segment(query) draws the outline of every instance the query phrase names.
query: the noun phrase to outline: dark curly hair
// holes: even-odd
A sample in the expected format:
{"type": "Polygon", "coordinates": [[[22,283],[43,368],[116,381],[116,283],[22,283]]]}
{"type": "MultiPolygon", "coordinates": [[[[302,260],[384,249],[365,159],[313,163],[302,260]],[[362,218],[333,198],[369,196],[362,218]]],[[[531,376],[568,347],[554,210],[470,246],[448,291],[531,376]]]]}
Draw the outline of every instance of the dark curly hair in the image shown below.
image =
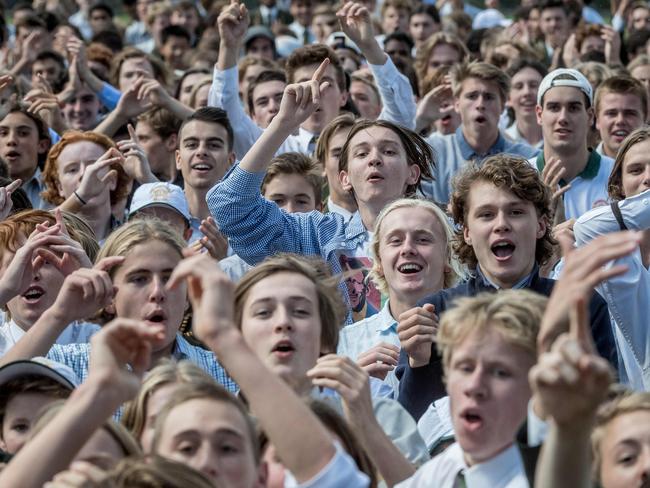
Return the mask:
{"type": "Polygon", "coordinates": [[[546,230],[543,236],[536,241],[535,258],[538,264],[545,264],[552,255],[553,247],[557,243],[553,238],[551,232],[552,228],[553,212],[551,204],[551,192],[548,186],[544,184],[537,170],[525,158],[503,154],[499,154],[486,159],[481,166],[475,165],[470,165],[453,180],[453,191],[449,207],[453,218],[457,226],[453,247],[460,261],[470,268],[476,268],[478,261],[473,248],[464,241],[463,228],[466,224],[469,207],[468,203],[471,188],[476,181],[493,183],[496,187],[506,189],[522,200],[528,201],[534,204],[538,216],[544,218],[547,223],[546,230]]]}

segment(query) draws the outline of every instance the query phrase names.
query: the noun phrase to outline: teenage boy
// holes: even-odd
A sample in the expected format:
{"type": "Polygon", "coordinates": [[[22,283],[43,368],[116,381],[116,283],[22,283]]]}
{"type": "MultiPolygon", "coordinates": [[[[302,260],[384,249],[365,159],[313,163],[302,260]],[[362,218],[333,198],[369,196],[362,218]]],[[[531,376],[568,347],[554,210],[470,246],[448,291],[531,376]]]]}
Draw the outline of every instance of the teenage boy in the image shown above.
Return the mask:
{"type": "Polygon", "coordinates": [[[607,191],[607,182],[613,166],[613,160],[606,156],[602,156],[588,147],[588,134],[593,122],[593,93],[591,84],[579,71],[572,69],[556,69],[543,78],[538,90],[536,111],[538,123],[542,126],[544,144],[542,152],[530,162],[542,173],[546,164],[551,164],[551,160],[559,160],[563,173],[560,185],[570,184],[570,187],[563,196],[566,219],[576,218],[594,207],[606,204],[608,200],[607,191]]]}
{"type": "Polygon", "coordinates": [[[427,139],[439,161],[445,162],[433,169],[434,179],[423,186],[424,195],[440,203],[447,203],[451,194],[451,184],[453,176],[464,167],[468,161],[480,162],[490,156],[501,153],[506,153],[531,158],[539,152],[526,144],[509,142],[499,131],[499,119],[504,109],[509,89],[509,78],[505,73],[489,63],[474,62],[456,65],[451,71],[452,89],[454,99],[455,111],[460,114],[461,124],[453,134],[443,135],[435,133],[427,139]]]}
{"type": "MultiPolygon", "coordinates": [[[[540,178],[536,170],[524,159],[505,155],[498,155],[486,160],[482,166],[467,168],[456,180],[450,206],[457,229],[455,250],[460,260],[474,271],[474,276],[465,283],[439,292],[421,301],[422,306],[413,308],[400,316],[398,328],[402,350],[396,376],[401,377],[399,400],[415,418],[419,418],[431,403],[445,394],[440,358],[432,351],[438,319],[458,297],[475,295],[483,291],[496,291],[504,289],[529,289],[546,296],[550,294],[555,282],[539,276],[539,266],[547,261],[553,250],[550,222],[552,218],[550,191],[540,178]]],[[[600,354],[614,363],[618,360],[607,307],[600,295],[594,295],[590,304],[592,332],[600,354]]]]}
{"type": "Polygon", "coordinates": [[[637,80],[628,76],[619,75],[605,79],[599,86],[595,93],[594,104],[596,119],[596,128],[600,131],[601,142],[596,149],[600,155],[615,159],[623,140],[633,131],[642,126],[647,118],[647,93],[643,85],[637,80]]]}
{"type": "MultiPolygon", "coordinates": [[[[376,218],[386,204],[405,195],[412,195],[418,187],[421,178],[430,178],[429,167],[432,156],[429,146],[414,133],[390,122],[361,120],[351,129],[345,149],[340,156],[340,179],[344,190],[354,194],[359,210],[348,222],[339,214],[321,214],[317,212],[288,214],[261,196],[259,189],[272,156],[289,136],[329,99],[321,93],[334,88],[327,77],[328,59],[324,59],[310,81],[289,85],[285,90],[280,111],[241,162],[228,176],[208,193],[208,206],[235,251],[250,264],[255,264],[278,252],[291,252],[308,255],[320,255],[326,260],[336,274],[351,263],[361,264],[366,275],[371,263],[369,248],[370,241],[368,229],[373,229],[376,218]]],[[[380,309],[379,292],[369,295],[375,309],[380,309]]],[[[348,294],[344,284],[341,290],[348,294]]]]}
{"type": "Polygon", "coordinates": [[[51,403],[68,398],[80,382],[73,370],[67,366],[42,357],[37,357],[31,360],[22,360],[6,364],[0,370],[0,448],[5,454],[13,455],[17,453],[27,441],[41,410],[51,403]]]}
{"type": "Polygon", "coordinates": [[[6,114],[0,121],[0,156],[6,162],[9,169],[9,175],[13,180],[20,179],[22,183],[22,188],[27,194],[34,208],[46,208],[50,206],[41,198],[40,194],[44,189],[39,162],[44,160],[51,143],[50,137],[47,126],[39,116],[30,112],[18,105],[11,105],[6,114]]]}
{"type": "Polygon", "coordinates": [[[185,55],[191,48],[191,35],[185,28],[178,25],[169,25],[161,30],[161,45],[159,51],[166,65],[173,70],[181,72],[188,67],[185,59],[185,55]]]}
{"type": "Polygon", "coordinates": [[[547,59],[553,59],[555,51],[562,49],[570,34],[570,27],[569,14],[565,3],[561,0],[544,0],[540,6],[540,29],[543,36],[547,59]]]}
{"type": "Polygon", "coordinates": [[[266,70],[262,72],[248,84],[247,93],[244,94],[248,109],[248,113],[257,126],[261,128],[267,128],[273,117],[278,113],[283,93],[287,83],[285,73],[280,70],[266,70]]]}
{"type": "MultiPolygon", "coordinates": [[[[359,4],[347,3],[338,13],[344,33],[359,47],[366,58],[379,88],[384,108],[379,118],[395,122],[406,127],[413,127],[416,108],[411,87],[407,78],[401,75],[390,59],[383,51],[375,39],[370,14],[367,9],[359,4]]],[[[246,116],[237,97],[237,58],[248,24],[248,14],[243,4],[232,4],[220,14],[219,27],[221,38],[219,60],[215,66],[213,84],[210,92],[209,105],[226,109],[235,131],[235,153],[240,160],[260,136],[262,130],[246,116]]],[[[348,97],[344,72],[338,58],[332,50],[322,45],[311,45],[296,50],[287,58],[286,67],[288,83],[308,81],[324,59],[328,58],[331,64],[326,68],[325,79],[330,85],[322,94],[325,98],[316,112],[300,126],[296,135],[291,134],[277,152],[300,152],[313,154],[318,136],[325,126],[339,114],[348,97]]]]}
{"type": "Polygon", "coordinates": [[[157,179],[161,181],[171,182],[183,186],[181,174],[176,168],[175,155],[178,144],[178,133],[181,123],[181,119],[167,109],[160,107],[156,107],[138,116],[135,128],[135,132],[138,142],[144,150],[152,172],[157,179]]]}
{"type": "MultiPolygon", "coordinates": [[[[322,210],[321,196],[322,194],[323,178],[316,164],[307,156],[301,153],[285,153],[273,158],[261,186],[261,192],[264,198],[277,204],[279,208],[289,213],[305,213],[322,210]]],[[[219,265],[232,281],[238,282],[245,273],[253,267],[237,255],[232,255],[220,261],[219,265]]]]}
{"type": "Polygon", "coordinates": [[[414,476],[399,484],[396,488],[417,488],[435,485],[442,488],[451,488],[468,486],[522,488],[529,486],[522,455],[516,443],[517,432],[526,419],[531,392],[528,382],[528,372],[537,360],[537,338],[546,299],[534,293],[520,290],[509,290],[499,294],[482,294],[462,299],[442,317],[436,340],[439,353],[442,357],[446,387],[450,400],[450,412],[456,442],[419,469],[414,476]]]}
{"type": "MultiPolygon", "coordinates": [[[[203,234],[211,234],[212,230],[208,220],[210,216],[210,210],[206,201],[208,190],[221,180],[235,160],[233,149],[233,130],[226,114],[222,109],[211,107],[205,107],[198,110],[185,120],[178,133],[179,146],[176,152],[176,168],[181,171],[184,182],[184,190],[191,216],[192,235],[189,244],[199,240],[203,234]]],[[[225,246],[221,258],[225,257],[226,242],[222,242],[225,246]]]]}

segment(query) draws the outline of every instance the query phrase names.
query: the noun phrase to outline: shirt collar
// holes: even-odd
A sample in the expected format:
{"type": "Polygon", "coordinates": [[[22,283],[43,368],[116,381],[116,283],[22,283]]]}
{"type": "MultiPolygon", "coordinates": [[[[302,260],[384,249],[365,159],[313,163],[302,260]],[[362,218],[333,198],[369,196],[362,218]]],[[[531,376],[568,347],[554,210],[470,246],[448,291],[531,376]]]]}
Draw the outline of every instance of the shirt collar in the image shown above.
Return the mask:
{"type": "Polygon", "coordinates": [[[390,314],[389,300],[386,300],[385,304],[379,312],[375,315],[376,319],[376,330],[382,332],[387,331],[397,325],[397,320],[390,314]]]}
{"type": "Polygon", "coordinates": [[[315,135],[317,138],[317,135],[307,130],[302,127],[299,127],[298,133],[296,137],[297,137],[300,144],[300,147],[307,149],[311,140],[315,135]]]}
{"type": "Polygon", "coordinates": [[[505,482],[512,477],[516,471],[524,473],[523,461],[517,445],[514,442],[510,447],[488,461],[469,467],[465,470],[465,479],[468,486],[505,486],[505,482]]]}
{"type": "MultiPolygon", "coordinates": [[[[512,287],[512,289],[524,289],[529,288],[533,278],[538,272],[539,266],[535,263],[531,273],[525,276],[512,287]]],[[[476,271],[477,275],[477,279],[481,281],[484,286],[491,287],[500,291],[501,287],[492,282],[488,277],[484,275],[479,266],[477,266],[476,271]]]]}
{"type": "MultiPolygon", "coordinates": [[[[595,150],[589,148],[589,157],[586,165],[582,172],[576,176],[589,180],[594,179],[599,173],[602,156],[595,150]]],[[[536,160],[536,165],[540,174],[544,168],[545,164],[543,151],[540,151],[536,160]]],[[[569,183],[564,180],[560,180],[560,185],[564,186],[569,183]]]]}
{"type": "Polygon", "coordinates": [[[462,129],[462,123],[456,130],[455,136],[457,140],[460,151],[463,158],[468,161],[477,157],[482,158],[489,155],[500,153],[505,151],[505,139],[499,131],[498,136],[496,141],[488,150],[485,154],[477,154],[475,150],[471,147],[464,136],[462,129]]]}

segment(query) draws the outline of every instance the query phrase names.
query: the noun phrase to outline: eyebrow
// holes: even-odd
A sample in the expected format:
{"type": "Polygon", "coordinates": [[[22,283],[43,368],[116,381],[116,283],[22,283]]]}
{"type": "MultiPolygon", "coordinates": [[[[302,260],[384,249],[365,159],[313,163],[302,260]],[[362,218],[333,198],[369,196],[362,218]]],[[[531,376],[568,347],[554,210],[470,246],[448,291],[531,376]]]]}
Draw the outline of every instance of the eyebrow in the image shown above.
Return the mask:
{"type": "MultiPolygon", "coordinates": [[[[268,198],[281,197],[287,197],[288,195],[281,193],[273,193],[268,196],[268,198]]],[[[311,196],[307,193],[297,193],[299,194],[295,194],[294,197],[307,197],[311,196]]]]}
{"type": "MultiPolygon", "coordinates": [[[[205,139],[206,141],[211,142],[217,141],[225,144],[224,139],[223,139],[217,136],[212,136],[205,139]]],[[[183,139],[182,142],[187,142],[192,141],[192,142],[196,141],[197,143],[200,139],[194,136],[190,136],[183,139]]]]}
{"type": "MultiPolygon", "coordinates": [[[[244,440],[247,439],[245,435],[233,429],[225,427],[221,427],[216,430],[207,434],[222,434],[231,435],[244,440]]],[[[177,440],[180,438],[190,436],[196,436],[205,431],[200,431],[199,429],[191,428],[175,433],[172,437],[173,440],[177,440]]]]}

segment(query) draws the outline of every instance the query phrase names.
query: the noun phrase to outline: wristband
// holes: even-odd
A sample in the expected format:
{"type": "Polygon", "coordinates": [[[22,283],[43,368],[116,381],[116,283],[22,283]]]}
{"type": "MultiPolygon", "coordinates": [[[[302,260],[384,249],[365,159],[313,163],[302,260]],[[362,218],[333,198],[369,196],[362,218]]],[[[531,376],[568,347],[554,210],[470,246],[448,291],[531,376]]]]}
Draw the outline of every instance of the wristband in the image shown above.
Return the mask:
{"type": "Polygon", "coordinates": [[[82,205],[86,205],[87,202],[83,199],[80,196],[77,192],[76,190],[73,192],[76,197],[81,203],[82,205]]]}

